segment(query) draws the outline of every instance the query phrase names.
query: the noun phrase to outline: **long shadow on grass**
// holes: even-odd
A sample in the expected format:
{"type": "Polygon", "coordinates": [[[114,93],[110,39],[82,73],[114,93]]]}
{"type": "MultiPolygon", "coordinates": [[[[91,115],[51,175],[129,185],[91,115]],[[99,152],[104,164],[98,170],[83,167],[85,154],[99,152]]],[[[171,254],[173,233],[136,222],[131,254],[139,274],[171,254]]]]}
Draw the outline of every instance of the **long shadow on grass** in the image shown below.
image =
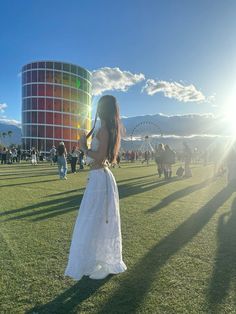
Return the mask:
{"type": "MultiPolygon", "coordinates": [[[[46,201],[35,204],[29,206],[11,210],[0,213],[0,217],[12,214],[20,213],[20,215],[14,216],[1,221],[8,221],[22,219],[32,217],[39,215],[41,216],[31,219],[34,221],[39,221],[45,219],[52,218],[58,215],[61,215],[77,209],[79,208],[80,203],[82,199],[82,195],[74,195],[61,198],[60,195],[62,196],[66,193],[62,192],[57,195],[60,196],[56,199],[46,201]],[[37,209],[43,207],[43,209],[37,209]]],[[[130,196],[137,195],[137,194],[146,192],[166,184],[168,184],[173,181],[158,181],[160,182],[153,181],[149,181],[145,180],[141,181],[140,180],[135,183],[119,185],[120,198],[124,198],[130,196]]],[[[69,190],[68,194],[71,192],[69,190]]]]}
{"type": "Polygon", "coordinates": [[[66,314],[79,313],[77,310],[79,304],[80,304],[84,301],[90,297],[101,287],[109,281],[112,276],[108,276],[108,277],[102,280],[92,280],[84,276],[80,281],[64,292],[48,303],[40,306],[37,306],[26,312],[26,314],[31,314],[35,313],[44,314],[53,314],[51,313],[60,314],[66,314]]]}
{"type": "Polygon", "coordinates": [[[58,178],[54,178],[56,179],[46,180],[45,180],[26,182],[16,183],[12,184],[0,185],[1,188],[6,187],[13,187],[18,186],[31,185],[37,183],[43,183],[55,181],[58,181],[58,178]]]}
{"type": "Polygon", "coordinates": [[[11,180],[16,180],[24,178],[24,179],[29,178],[39,177],[46,176],[54,175],[58,175],[57,171],[52,172],[51,170],[51,172],[36,174],[34,172],[28,173],[24,173],[24,176],[20,175],[14,174],[15,175],[10,177],[6,176],[4,177],[6,178],[0,178],[0,180],[8,181],[11,180]]]}
{"type": "Polygon", "coordinates": [[[120,198],[123,198],[136,195],[142,193],[149,192],[154,189],[164,185],[170,184],[170,183],[175,181],[179,179],[175,178],[172,178],[172,180],[166,181],[158,181],[148,180],[150,181],[144,180],[140,180],[136,182],[133,182],[129,184],[123,184],[119,185],[119,192],[120,198]]]}
{"type": "Polygon", "coordinates": [[[82,191],[86,188],[78,188],[80,189],[75,189],[61,192],[53,194],[48,195],[48,197],[61,196],[66,195],[64,194],[69,194],[81,191],[82,191]]]}
{"type": "Polygon", "coordinates": [[[193,239],[210,220],[220,206],[222,206],[235,190],[230,187],[225,187],[219,192],[209,201],[195,213],[193,214],[176,229],[153,247],[133,268],[129,271],[128,278],[122,280],[120,286],[101,308],[100,308],[98,313],[112,313],[112,310],[117,309],[116,313],[135,313],[148,292],[157,273],[166,263],[174,255],[193,239]]]}
{"type": "Polygon", "coordinates": [[[149,174],[144,176],[136,177],[127,178],[122,180],[117,180],[117,184],[124,182],[133,181],[146,178],[155,176],[156,177],[157,177],[157,173],[153,173],[155,174],[149,174]]]}
{"type": "Polygon", "coordinates": [[[216,255],[214,268],[211,280],[209,286],[209,290],[208,297],[211,313],[218,313],[219,309],[219,305],[223,303],[227,295],[232,282],[234,284],[231,286],[235,288],[236,278],[236,243],[235,245],[236,237],[236,198],[232,201],[231,211],[226,213],[222,214],[219,219],[217,232],[218,242],[218,247],[216,255]]]}
{"type": "Polygon", "coordinates": [[[162,199],[161,202],[153,207],[149,208],[148,211],[150,213],[155,212],[167,206],[171,203],[192,193],[203,188],[208,186],[209,184],[213,182],[213,179],[208,179],[200,183],[192,185],[180,190],[176,191],[173,193],[162,199]]]}
{"type": "Polygon", "coordinates": [[[142,168],[146,169],[144,168],[148,169],[148,168],[153,166],[157,164],[153,163],[148,164],[150,165],[142,164],[140,163],[142,162],[139,162],[135,163],[125,163],[122,165],[121,163],[121,167],[122,169],[131,168],[142,168]]]}
{"type": "MultiPolygon", "coordinates": [[[[19,174],[26,174],[34,172],[35,173],[39,172],[52,171],[56,171],[56,173],[58,169],[55,165],[55,167],[39,167],[29,166],[28,168],[20,169],[17,168],[7,169],[12,171],[8,172],[4,172],[0,173],[0,177],[5,176],[13,176],[19,174]]],[[[1,171],[1,166],[0,169],[1,171]]]]}
{"type": "Polygon", "coordinates": [[[15,171],[18,172],[22,171],[26,171],[26,172],[30,170],[38,171],[47,170],[55,168],[56,170],[57,166],[56,165],[54,166],[39,164],[38,164],[35,166],[31,164],[25,164],[24,166],[14,165],[8,165],[8,166],[3,168],[1,164],[0,167],[0,171],[2,171],[2,175],[7,174],[9,174],[15,171]],[[7,171],[9,172],[6,172],[7,171]]]}
{"type": "MultiPolygon", "coordinates": [[[[133,187],[137,186],[136,185],[135,181],[141,179],[143,179],[147,177],[157,176],[156,174],[152,174],[150,175],[139,177],[135,177],[122,180],[117,181],[117,182],[119,189],[120,194],[124,195],[123,190],[128,186],[130,189],[132,185],[133,187]],[[130,181],[134,181],[133,183],[128,185],[126,184],[121,185],[120,183],[123,182],[127,182],[130,181]]],[[[68,194],[82,190],[84,190],[84,188],[80,189],[76,189],[63,192],[55,193],[56,194],[51,194],[49,195],[50,197],[63,195],[68,194]]],[[[138,185],[143,186],[145,186],[144,182],[150,184],[150,182],[153,183],[153,181],[146,182],[148,181],[144,180],[142,182],[138,181],[138,185]]],[[[163,184],[164,182],[159,181],[158,184],[163,184]]],[[[170,181],[169,182],[165,182],[165,183],[169,183],[170,181]]],[[[119,196],[122,197],[121,195],[119,196]]]]}
{"type": "MultiPolygon", "coordinates": [[[[69,196],[37,204],[32,207],[40,207],[44,206],[46,208],[34,212],[16,217],[10,219],[18,219],[36,215],[40,214],[44,214],[44,216],[37,217],[31,220],[33,221],[37,221],[41,220],[55,217],[55,216],[64,214],[79,208],[83,195],[69,196]]],[[[135,195],[139,193],[143,193],[151,190],[159,186],[164,185],[170,183],[170,181],[153,182],[145,181],[143,182],[139,180],[136,184],[124,184],[119,187],[120,198],[126,198],[124,197],[135,195]]],[[[68,193],[66,192],[61,194],[63,195],[68,193]]],[[[23,210],[28,210],[29,206],[27,209],[23,208],[23,210]]],[[[29,208],[32,209],[34,208],[29,208]]]]}
{"type": "Polygon", "coordinates": [[[7,211],[4,212],[0,214],[0,217],[5,216],[11,214],[20,213],[20,215],[11,217],[3,220],[1,220],[5,222],[7,221],[16,220],[33,217],[32,221],[38,221],[50,218],[67,213],[74,210],[78,209],[82,198],[82,195],[80,194],[52,200],[42,202],[25,207],[18,209],[7,211]],[[34,217],[40,215],[39,217],[34,218],[34,217]]]}

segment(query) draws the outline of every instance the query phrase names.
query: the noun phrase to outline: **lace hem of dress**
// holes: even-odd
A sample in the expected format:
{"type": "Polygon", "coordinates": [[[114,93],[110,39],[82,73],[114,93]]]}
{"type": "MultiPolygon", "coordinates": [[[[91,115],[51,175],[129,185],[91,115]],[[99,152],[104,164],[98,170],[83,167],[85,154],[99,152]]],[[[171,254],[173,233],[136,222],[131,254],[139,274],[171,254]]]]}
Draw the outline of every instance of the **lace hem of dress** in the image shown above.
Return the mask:
{"type": "Polygon", "coordinates": [[[80,280],[83,276],[88,276],[92,274],[95,270],[102,267],[104,270],[110,274],[116,274],[124,272],[127,268],[127,267],[123,261],[118,262],[120,263],[114,264],[110,264],[100,261],[96,261],[96,264],[92,266],[90,265],[89,267],[88,264],[84,267],[83,272],[81,269],[81,272],[76,272],[69,269],[66,270],[64,275],[67,276],[68,276],[76,280],[80,280]]]}

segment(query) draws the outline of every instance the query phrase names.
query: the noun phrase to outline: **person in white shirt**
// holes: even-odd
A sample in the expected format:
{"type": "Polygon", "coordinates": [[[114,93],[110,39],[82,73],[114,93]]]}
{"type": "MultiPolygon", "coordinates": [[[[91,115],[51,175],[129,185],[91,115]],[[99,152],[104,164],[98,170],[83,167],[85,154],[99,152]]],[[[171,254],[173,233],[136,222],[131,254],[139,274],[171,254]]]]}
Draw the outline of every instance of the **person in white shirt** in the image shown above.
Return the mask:
{"type": "Polygon", "coordinates": [[[33,149],[31,153],[31,161],[32,165],[37,165],[37,156],[36,151],[33,147],[33,149]]]}
{"type": "Polygon", "coordinates": [[[50,151],[50,155],[51,165],[55,164],[57,162],[56,157],[56,150],[55,146],[52,146],[52,149],[50,151]]]}

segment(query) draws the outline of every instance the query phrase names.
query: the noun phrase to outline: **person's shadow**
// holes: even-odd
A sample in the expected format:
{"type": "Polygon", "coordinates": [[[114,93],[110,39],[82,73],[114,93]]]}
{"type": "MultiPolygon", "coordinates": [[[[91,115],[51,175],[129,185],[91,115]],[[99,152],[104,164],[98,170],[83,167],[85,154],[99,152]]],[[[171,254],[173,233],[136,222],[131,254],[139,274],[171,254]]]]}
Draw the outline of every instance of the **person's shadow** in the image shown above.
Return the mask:
{"type": "Polygon", "coordinates": [[[234,198],[231,207],[231,211],[225,213],[221,215],[219,219],[217,232],[218,242],[218,246],[215,259],[215,263],[213,273],[209,284],[208,299],[211,313],[217,313],[220,309],[220,304],[222,304],[226,298],[230,288],[232,282],[235,288],[236,280],[236,198],[234,198]]]}
{"type": "Polygon", "coordinates": [[[50,314],[67,314],[78,313],[78,307],[83,301],[87,299],[91,296],[102,286],[112,278],[112,275],[109,276],[102,280],[93,280],[88,277],[84,277],[79,281],[71,287],[59,295],[54,299],[47,303],[42,305],[36,306],[26,312],[25,314],[41,314],[45,313],[50,314]]]}
{"type": "Polygon", "coordinates": [[[210,178],[200,183],[194,185],[188,186],[180,190],[178,190],[168,195],[164,198],[162,199],[160,203],[148,209],[148,213],[152,213],[157,211],[167,206],[171,203],[190,194],[195,192],[208,186],[209,186],[209,184],[213,182],[213,179],[210,178]]]}
{"type": "Polygon", "coordinates": [[[76,195],[72,194],[65,197],[64,198],[62,193],[57,199],[53,199],[44,201],[31,205],[24,207],[11,210],[0,213],[0,222],[4,222],[14,220],[25,219],[30,219],[35,222],[51,218],[68,213],[68,212],[77,210],[81,201],[83,196],[82,194],[76,195]],[[6,217],[5,219],[1,219],[2,217],[6,217]],[[18,215],[10,216],[14,214],[18,215]]]}
{"type": "Polygon", "coordinates": [[[172,232],[160,241],[136,263],[126,276],[123,277],[118,288],[106,301],[98,311],[99,314],[112,313],[112,309],[118,309],[116,313],[127,313],[127,308],[129,313],[136,313],[139,307],[149,290],[155,277],[155,275],[168,261],[174,255],[191,241],[202,229],[210,220],[219,208],[227,201],[234,191],[229,185],[220,191],[210,200],[181,224],[172,232]]]}

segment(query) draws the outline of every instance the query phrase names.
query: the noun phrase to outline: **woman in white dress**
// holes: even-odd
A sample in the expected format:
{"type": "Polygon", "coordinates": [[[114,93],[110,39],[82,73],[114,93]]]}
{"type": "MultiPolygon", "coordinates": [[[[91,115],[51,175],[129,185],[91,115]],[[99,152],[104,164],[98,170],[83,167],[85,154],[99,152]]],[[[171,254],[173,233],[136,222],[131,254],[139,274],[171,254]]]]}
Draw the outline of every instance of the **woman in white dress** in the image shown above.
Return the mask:
{"type": "Polygon", "coordinates": [[[83,275],[87,275],[92,279],[103,279],[110,274],[117,274],[125,271],[127,268],[122,259],[122,244],[119,207],[119,197],[116,182],[112,173],[107,166],[107,162],[111,163],[115,160],[119,150],[120,138],[119,109],[117,103],[116,98],[110,95],[107,95],[100,98],[98,103],[97,114],[101,121],[101,126],[96,133],[94,132],[96,121],[93,128],[88,135],[81,138],[80,143],[80,147],[86,154],[90,163],[90,169],[88,182],[80,207],[77,219],[74,228],[67,267],[64,274],[77,280],[81,279],[83,275]],[[87,148],[87,138],[93,134],[91,149],[87,148]]]}
{"type": "Polygon", "coordinates": [[[36,151],[37,150],[33,149],[31,155],[31,161],[32,165],[37,165],[37,158],[36,151]]]}

